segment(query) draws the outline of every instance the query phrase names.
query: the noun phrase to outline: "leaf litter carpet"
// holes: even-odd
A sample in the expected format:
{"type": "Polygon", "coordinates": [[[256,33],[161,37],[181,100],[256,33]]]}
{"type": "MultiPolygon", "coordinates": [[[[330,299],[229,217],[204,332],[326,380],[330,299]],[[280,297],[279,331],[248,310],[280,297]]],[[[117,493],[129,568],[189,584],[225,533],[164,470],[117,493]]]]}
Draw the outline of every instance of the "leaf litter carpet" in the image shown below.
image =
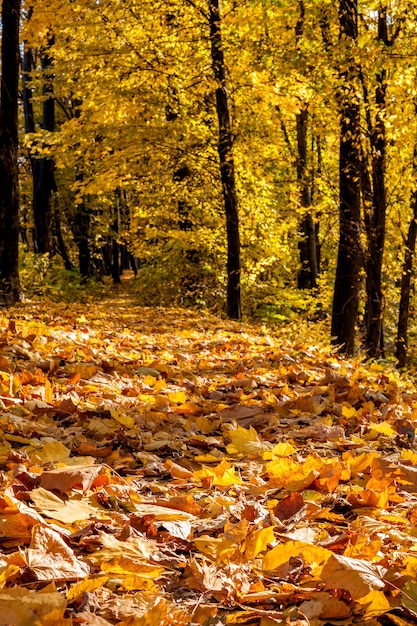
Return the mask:
{"type": "Polygon", "coordinates": [[[89,306],[25,304],[0,315],[0,626],[143,626],[248,624],[255,626],[294,625],[400,625],[417,623],[417,452],[414,448],[414,431],[417,418],[417,393],[391,368],[340,359],[305,330],[290,325],[272,329],[229,322],[188,311],[140,308],[120,300],[89,306]]]}

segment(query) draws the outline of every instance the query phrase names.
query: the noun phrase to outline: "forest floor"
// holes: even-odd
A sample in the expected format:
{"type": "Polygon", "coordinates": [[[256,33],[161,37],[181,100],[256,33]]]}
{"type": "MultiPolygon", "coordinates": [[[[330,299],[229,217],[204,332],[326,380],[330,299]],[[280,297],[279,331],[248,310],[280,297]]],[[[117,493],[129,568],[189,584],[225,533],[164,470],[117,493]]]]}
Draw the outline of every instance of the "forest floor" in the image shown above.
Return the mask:
{"type": "Polygon", "coordinates": [[[417,452],[413,447],[417,412],[417,391],[390,366],[342,359],[315,338],[314,325],[299,328],[289,325],[271,328],[230,322],[192,311],[142,308],[120,298],[88,305],[25,303],[0,315],[0,625],[9,626],[160,626],[198,624],[217,626],[224,624],[315,626],[417,624],[417,452]]]}

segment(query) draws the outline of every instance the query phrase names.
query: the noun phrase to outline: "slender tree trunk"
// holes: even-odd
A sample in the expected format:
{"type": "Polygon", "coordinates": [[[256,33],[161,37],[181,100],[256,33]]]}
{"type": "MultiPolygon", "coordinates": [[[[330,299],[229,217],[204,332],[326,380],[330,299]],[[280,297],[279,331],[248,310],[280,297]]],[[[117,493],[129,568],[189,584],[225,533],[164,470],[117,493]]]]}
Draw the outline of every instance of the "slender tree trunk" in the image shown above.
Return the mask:
{"type": "Polygon", "coordinates": [[[302,239],[299,244],[301,266],[298,277],[298,286],[302,289],[312,289],[317,287],[317,282],[319,270],[318,262],[316,225],[311,211],[312,199],[311,184],[308,173],[308,150],[307,145],[308,111],[306,104],[301,112],[296,115],[297,139],[298,156],[297,161],[297,178],[300,190],[300,205],[306,212],[301,222],[300,227],[302,239]]]}
{"type": "Polygon", "coordinates": [[[82,277],[86,278],[91,275],[91,262],[90,239],[90,213],[84,200],[82,203],[77,206],[75,219],[76,229],[76,234],[75,238],[78,249],[79,266],[79,270],[82,277]]]}
{"type": "Polygon", "coordinates": [[[64,265],[66,270],[73,270],[74,268],[73,264],[69,256],[67,248],[62,234],[60,214],[58,205],[56,206],[53,214],[54,220],[53,234],[54,242],[60,255],[64,261],[64,265]]]}
{"type": "Polygon", "coordinates": [[[111,228],[112,236],[111,244],[112,248],[112,278],[114,284],[120,284],[121,280],[120,276],[121,272],[120,246],[118,241],[119,233],[119,209],[118,204],[120,201],[120,190],[118,190],[118,194],[114,208],[114,220],[111,228]]]}
{"type": "MultiPolygon", "coordinates": [[[[347,354],[353,354],[355,343],[355,328],[357,319],[362,255],[360,236],[361,203],[360,198],[360,149],[359,142],[360,112],[354,83],[355,73],[353,56],[352,54],[346,70],[340,73],[341,85],[340,127],[339,198],[340,232],[336,273],[333,301],[331,334],[333,344],[340,346],[341,351],[347,354]]],[[[344,43],[347,48],[355,46],[357,38],[357,0],[341,0],[339,6],[340,41],[344,43]]]]}
{"type": "MultiPolygon", "coordinates": [[[[78,250],[79,272],[83,278],[87,278],[91,275],[92,267],[90,242],[91,218],[91,212],[84,198],[76,205],[74,218],[71,224],[71,227],[78,250]]],[[[76,175],[76,180],[81,182],[84,177],[82,172],[78,172],[76,175]]]]}
{"type": "Polygon", "coordinates": [[[22,92],[23,108],[25,124],[25,133],[35,133],[35,122],[32,99],[32,91],[29,85],[30,75],[31,72],[34,68],[34,57],[33,48],[28,47],[25,42],[24,49],[22,67],[22,82],[23,88],[22,92]]]}
{"type": "MultiPolygon", "coordinates": [[[[366,335],[365,344],[369,356],[373,357],[383,354],[383,330],[382,326],[383,318],[382,267],[385,240],[386,204],[385,172],[386,166],[386,130],[384,121],[386,106],[386,70],[382,69],[377,75],[377,87],[375,97],[375,102],[377,109],[375,124],[370,130],[371,159],[372,169],[372,207],[367,226],[367,237],[366,282],[367,301],[366,306],[366,335]]],[[[386,46],[390,44],[388,36],[387,15],[385,11],[378,11],[378,41],[383,42],[386,46]]]]}
{"type": "Polygon", "coordinates": [[[220,0],[208,0],[210,29],[211,51],[211,56],[213,72],[216,83],[216,107],[219,129],[218,150],[226,220],[227,240],[227,313],[229,318],[236,319],[241,319],[241,288],[240,284],[241,262],[238,203],[235,176],[235,170],[233,152],[233,136],[231,126],[231,120],[227,89],[226,70],[221,29],[220,0]]]}
{"type": "MultiPolygon", "coordinates": [[[[37,158],[31,156],[31,163],[33,186],[32,204],[34,223],[34,252],[41,254],[53,254],[51,217],[52,213],[52,198],[56,188],[53,159],[46,157],[37,158]]],[[[55,128],[55,105],[50,75],[51,59],[46,51],[42,55],[41,64],[45,82],[43,88],[43,118],[41,126],[45,130],[53,132],[55,128]]],[[[26,133],[34,133],[36,129],[32,101],[32,91],[28,84],[30,73],[33,69],[33,50],[26,48],[23,57],[23,97],[25,124],[26,133]]],[[[53,44],[53,37],[50,37],[48,47],[53,44]]]]}
{"type": "Polygon", "coordinates": [[[18,90],[19,68],[19,38],[20,0],[2,0],[2,35],[1,56],[0,121],[0,304],[8,306],[20,300],[22,296],[19,276],[18,261],[19,219],[18,164],[18,90]]]}
{"type": "Polygon", "coordinates": [[[411,281],[413,274],[413,262],[415,251],[417,232],[417,197],[415,197],[413,202],[414,206],[413,217],[410,221],[405,248],[405,254],[402,267],[401,290],[397,331],[396,348],[396,355],[399,367],[405,367],[407,363],[408,337],[409,304],[410,300],[411,281]]]}
{"type": "MultiPolygon", "coordinates": [[[[300,269],[298,275],[298,287],[302,289],[312,289],[317,287],[317,282],[319,269],[318,260],[316,224],[311,210],[312,198],[311,177],[308,171],[308,153],[307,136],[309,115],[308,110],[308,102],[303,102],[300,113],[296,114],[297,148],[297,179],[299,184],[300,206],[305,212],[300,224],[301,239],[299,243],[300,259],[300,269]]],[[[296,46],[298,53],[302,53],[300,44],[304,33],[305,13],[304,0],[298,0],[299,14],[295,29],[296,46]]]]}
{"type": "MultiPolygon", "coordinates": [[[[52,197],[56,189],[54,170],[54,162],[52,158],[45,157],[40,159],[33,159],[33,178],[34,182],[33,197],[33,206],[35,229],[35,241],[36,251],[42,254],[52,254],[52,231],[51,226],[52,204],[52,197]]],[[[55,130],[55,105],[51,80],[51,59],[47,51],[42,56],[41,62],[44,78],[43,97],[44,95],[43,108],[43,117],[42,128],[47,131],[52,132],[55,130]]],[[[53,43],[53,37],[49,42],[50,47],[53,43]]]]}
{"type": "MultiPolygon", "coordinates": [[[[411,284],[414,271],[413,266],[417,236],[417,191],[413,192],[411,202],[413,210],[413,216],[409,224],[405,247],[404,260],[402,266],[401,289],[396,344],[396,356],[398,360],[398,367],[405,367],[407,363],[408,339],[408,331],[409,309],[411,284]]],[[[417,179],[417,145],[414,149],[414,161],[413,166],[415,177],[417,179]]]]}

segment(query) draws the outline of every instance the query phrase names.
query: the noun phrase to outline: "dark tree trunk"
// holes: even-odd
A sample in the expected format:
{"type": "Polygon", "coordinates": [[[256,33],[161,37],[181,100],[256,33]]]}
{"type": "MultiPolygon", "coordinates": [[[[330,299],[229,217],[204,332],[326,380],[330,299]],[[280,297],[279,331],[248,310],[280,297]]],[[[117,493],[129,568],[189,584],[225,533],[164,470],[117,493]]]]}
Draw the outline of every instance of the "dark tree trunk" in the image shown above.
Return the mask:
{"type": "Polygon", "coordinates": [[[23,87],[22,94],[23,106],[25,125],[25,133],[35,133],[35,122],[32,99],[32,91],[28,83],[30,79],[30,74],[34,67],[34,57],[33,50],[25,45],[22,67],[22,83],[23,87]]]}
{"type": "MultiPolygon", "coordinates": [[[[51,223],[53,194],[56,190],[53,159],[45,157],[39,158],[31,157],[31,162],[33,185],[33,191],[32,202],[34,222],[34,252],[41,254],[52,254],[52,228],[51,223]]],[[[44,52],[41,61],[44,79],[43,94],[44,98],[42,128],[53,133],[55,125],[55,105],[51,81],[51,59],[46,51],[44,52]]],[[[32,91],[28,85],[28,79],[33,68],[33,53],[32,49],[26,49],[23,58],[23,97],[25,124],[26,133],[35,133],[35,124],[32,101],[32,91]]],[[[52,36],[49,41],[49,47],[53,44],[52,36]]]]}
{"type": "Polygon", "coordinates": [[[2,72],[1,77],[0,102],[0,304],[8,306],[20,300],[22,296],[19,276],[18,261],[19,219],[18,166],[18,90],[19,68],[19,36],[20,0],[2,0],[2,31],[1,60],[2,72]]]}
{"type": "MultiPolygon", "coordinates": [[[[317,243],[318,235],[315,221],[311,211],[312,197],[311,177],[308,171],[308,149],[307,142],[308,120],[308,102],[303,102],[300,113],[296,115],[297,149],[297,179],[299,184],[300,206],[305,212],[300,224],[301,239],[299,243],[300,259],[300,269],[298,275],[298,288],[303,289],[316,289],[319,270],[317,243]]],[[[297,53],[302,54],[300,46],[301,39],[304,33],[305,13],[304,0],[298,0],[299,14],[295,29],[297,53]]]]}
{"type": "Polygon", "coordinates": [[[120,284],[121,282],[120,273],[121,275],[120,258],[120,247],[118,241],[113,236],[112,241],[112,278],[114,284],[120,284]]]}
{"type": "MultiPolygon", "coordinates": [[[[82,277],[87,278],[91,275],[92,269],[90,242],[91,217],[89,208],[84,199],[80,203],[76,205],[74,220],[71,226],[74,235],[74,239],[78,249],[79,271],[82,277]]],[[[81,181],[83,180],[83,174],[79,172],[76,176],[76,180],[81,181]]]]}
{"type": "MultiPolygon", "coordinates": [[[[359,144],[360,112],[354,83],[355,73],[353,54],[348,51],[349,56],[347,69],[340,73],[341,84],[340,105],[340,125],[339,200],[340,232],[332,314],[331,336],[333,344],[340,346],[341,351],[350,355],[354,353],[355,339],[355,329],[357,320],[362,254],[360,235],[361,204],[360,199],[360,148],[359,144]]],[[[340,41],[348,48],[355,45],[357,37],[357,0],[341,0],[339,7],[340,41]]]]}
{"type": "MultiPolygon", "coordinates": [[[[301,234],[302,238],[299,244],[301,266],[298,276],[298,287],[302,289],[312,289],[317,287],[317,282],[319,269],[318,262],[317,239],[316,224],[311,211],[307,211],[302,220],[300,226],[301,234]]],[[[298,155],[297,162],[297,179],[299,184],[300,194],[300,204],[302,208],[307,210],[311,207],[312,201],[311,183],[308,173],[308,151],[307,144],[308,110],[306,105],[296,116],[297,140],[298,155]]]]}
{"type": "MultiPolygon", "coordinates": [[[[411,285],[413,274],[413,263],[415,252],[417,233],[417,191],[414,191],[412,197],[413,216],[409,225],[405,247],[404,260],[402,266],[401,289],[396,345],[396,356],[398,360],[398,367],[405,367],[407,363],[408,339],[408,331],[409,309],[411,285]]],[[[417,147],[414,148],[414,163],[413,167],[415,176],[417,179],[417,147]]]]}
{"type": "Polygon", "coordinates": [[[120,277],[121,273],[121,269],[120,246],[118,241],[119,235],[119,218],[120,220],[119,212],[119,208],[118,204],[121,198],[120,195],[120,190],[118,190],[117,202],[114,208],[114,220],[111,229],[112,233],[111,246],[112,253],[111,258],[112,258],[111,265],[111,273],[114,284],[121,284],[121,279],[120,277]]]}
{"type": "Polygon", "coordinates": [[[56,207],[54,213],[54,222],[53,235],[56,245],[58,251],[64,262],[65,270],[73,270],[74,268],[73,264],[69,256],[67,248],[64,240],[62,234],[60,215],[58,206],[56,207]]]}
{"type": "Polygon", "coordinates": [[[76,236],[75,238],[78,249],[79,266],[79,270],[82,277],[86,278],[91,275],[91,262],[90,239],[90,214],[88,208],[83,200],[82,203],[77,206],[75,219],[76,227],[76,236]]]}
{"type": "MultiPolygon", "coordinates": [[[[366,285],[367,300],[366,305],[366,335],[365,344],[369,356],[374,357],[383,354],[383,330],[382,326],[383,318],[382,267],[385,239],[386,205],[385,171],[386,161],[386,132],[384,120],[386,105],[386,72],[383,68],[377,75],[377,88],[375,96],[375,102],[377,109],[375,124],[370,130],[371,159],[372,169],[372,207],[369,218],[366,222],[367,232],[366,285]]],[[[387,14],[383,11],[378,12],[378,40],[389,46],[387,22],[387,14]]]]}
{"type": "Polygon", "coordinates": [[[233,138],[227,90],[226,69],[222,39],[221,27],[220,4],[219,0],[208,0],[210,29],[211,51],[212,68],[216,84],[216,107],[219,129],[218,150],[224,203],[226,218],[227,242],[227,314],[230,319],[241,319],[241,289],[240,282],[241,266],[238,206],[233,151],[233,138]]]}
{"type": "MultiPolygon", "coordinates": [[[[33,171],[33,207],[35,230],[35,250],[41,254],[52,254],[52,233],[51,226],[52,204],[52,197],[56,189],[54,170],[54,163],[53,159],[45,157],[40,159],[33,159],[32,163],[33,171]]],[[[47,131],[53,132],[55,128],[55,105],[51,80],[51,68],[52,62],[47,50],[42,56],[41,62],[44,80],[43,93],[44,98],[43,105],[43,119],[42,128],[47,131]]],[[[50,38],[48,45],[51,46],[54,38],[50,38]]]]}
{"type": "Polygon", "coordinates": [[[415,251],[417,232],[417,196],[414,199],[414,214],[409,226],[406,243],[404,260],[402,267],[401,290],[396,345],[396,355],[399,367],[405,367],[407,363],[408,337],[409,304],[410,300],[411,281],[413,273],[413,262],[415,251]]]}

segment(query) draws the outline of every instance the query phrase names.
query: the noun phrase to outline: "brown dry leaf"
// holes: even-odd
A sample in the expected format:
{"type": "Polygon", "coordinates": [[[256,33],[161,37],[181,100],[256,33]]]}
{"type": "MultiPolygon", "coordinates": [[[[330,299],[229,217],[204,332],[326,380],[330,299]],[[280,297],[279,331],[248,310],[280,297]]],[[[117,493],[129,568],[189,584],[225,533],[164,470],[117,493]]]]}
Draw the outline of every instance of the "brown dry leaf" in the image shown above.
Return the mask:
{"type": "Polygon", "coordinates": [[[120,541],[112,535],[99,531],[98,536],[94,541],[101,546],[99,550],[88,556],[94,562],[100,563],[113,560],[114,558],[123,556],[132,558],[141,561],[148,561],[153,558],[157,558],[159,551],[155,542],[140,536],[129,537],[126,541],[120,541]]]}
{"type": "Polygon", "coordinates": [[[122,620],[117,622],[117,626],[188,626],[189,622],[189,617],[184,610],[182,610],[164,594],[159,591],[141,591],[135,594],[127,596],[118,601],[114,599],[110,600],[104,608],[103,612],[103,616],[107,618],[122,620]]]}
{"type": "Polygon", "coordinates": [[[31,498],[34,503],[37,510],[41,512],[47,517],[61,522],[64,524],[71,524],[77,521],[86,520],[91,516],[102,518],[107,517],[105,512],[91,505],[88,501],[77,499],[65,501],[46,489],[39,487],[31,491],[31,498]]]}
{"type": "Polygon", "coordinates": [[[384,589],[385,584],[383,579],[386,573],[386,569],[365,561],[340,555],[332,554],[323,566],[320,576],[324,582],[327,589],[347,590],[353,599],[357,600],[364,597],[373,590],[379,590],[384,589]]]}
{"type": "Polygon", "coordinates": [[[0,520],[0,540],[3,545],[12,546],[14,545],[19,546],[30,542],[31,536],[31,531],[34,525],[38,524],[39,520],[30,515],[28,515],[17,510],[10,510],[8,511],[1,511],[0,520]]]}
{"type": "Polygon", "coordinates": [[[222,409],[218,414],[222,421],[222,422],[227,423],[234,421],[248,420],[263,413],[263,408],[259,406],[236,405],[230,408],[222,409]]]}
{"type": "Polygon", "coordinates": [[[28,570],[33,578],[37,580],[75,580],[86,577],[90,573],[90,568],[87,564],[76,557],[74,553],[57,533],[48,527],[38,525],[33,527],[32,534],[32,540],[30,546],[25,552],[28,570]]]}
{"type": "Polygon", "coordinates": [[[302,495],[298,493],[294,493],[284,498],[274,507],[273,511],[277,518],[283,522],[289,520],[295,516],[300,517],[305,513],[307,508],[302,495]]]}
{"type": "Polygon", "coordinates": [[[0,590],[0,626],[58,626],[71,626],[71,620],[65,619],[64,614],[67,606],[67,602],[64,594],[57,592],[53,584],[39,591],[33,591],[20,587],[15,587],[5,590],[0,590]]]}
{"type": "Polygon", "coordinates": [[[108,480],[107,476],[100,477],[99,483],[96,480],[99,475],[104,473],[102,465],[77,465],[75,466],[58,468],[53,470],[48,470],[43,472],[40,477],[40,487],[50,491],[54,490],[62,493],[72,488],[80,487],[84,491],[91,488],[97,484],[107,484],[108,480]]]}

